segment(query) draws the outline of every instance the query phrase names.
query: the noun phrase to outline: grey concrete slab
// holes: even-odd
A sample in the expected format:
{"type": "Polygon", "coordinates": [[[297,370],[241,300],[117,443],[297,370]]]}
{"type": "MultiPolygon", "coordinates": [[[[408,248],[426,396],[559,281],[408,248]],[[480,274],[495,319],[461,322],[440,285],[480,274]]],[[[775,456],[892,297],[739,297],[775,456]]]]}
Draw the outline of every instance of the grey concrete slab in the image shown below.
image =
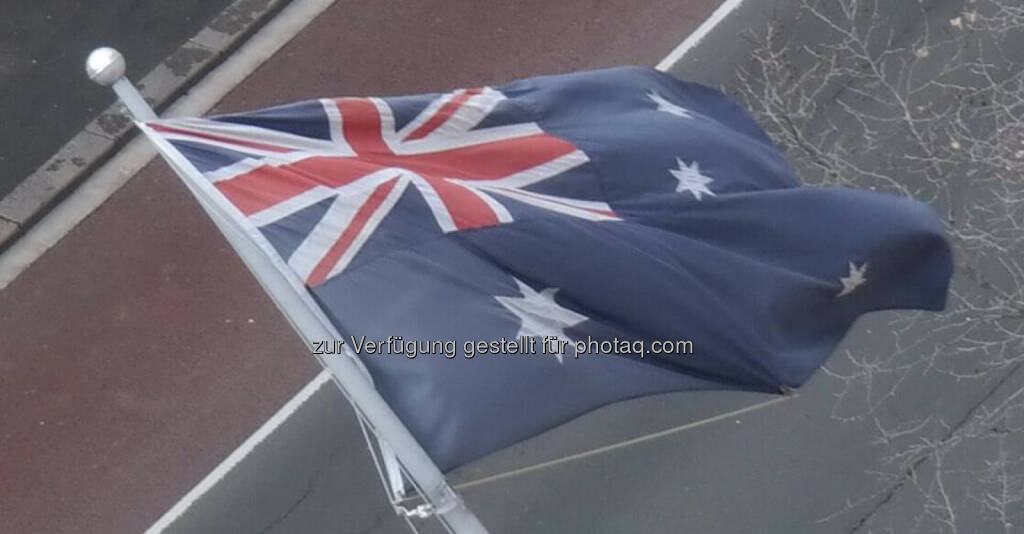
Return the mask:
{"type": "Polygon", "coordinates": [[[0,241],[7,239],[11,236],[15,234],[18,229],[18,225],[15,223],[4,219],[0,219],[0,241]]]}
{"type": "Polygon", "coordinates": [[[61,147],[33,175],[34,179],[23,181],[0,200],[0,216],[19,225],[23,225],[37,213],[40,207],[56,198],[62,191],[76,180],[90,163],[110,149],[112,141],[105,135],[83,130],[70,141],[61,147]]]}

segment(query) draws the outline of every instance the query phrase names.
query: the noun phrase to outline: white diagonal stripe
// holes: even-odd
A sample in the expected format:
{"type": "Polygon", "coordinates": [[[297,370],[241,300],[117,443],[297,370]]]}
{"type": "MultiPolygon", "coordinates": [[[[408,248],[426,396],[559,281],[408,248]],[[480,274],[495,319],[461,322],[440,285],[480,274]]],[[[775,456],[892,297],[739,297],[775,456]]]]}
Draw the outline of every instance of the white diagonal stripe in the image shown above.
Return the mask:
{"type": "Polygon", "coordinates": [[[349,246],[324,278],[328,279],[342,272],[361,249],[366,240],[371,236],[384,218],[393,208],[409,184],[408,177],[400,176],[397,183],[390,191],[385,199],[375,210],[349,246]]]}
{"type": "Polygon", "coordinates": [[[495,214],[500,224],[501,223],[509,223],[514,220],[512,216],[504,206],[490,195],[475,187],[465,186],[465,188],[477,196],[486,203],[495,214]]]}
{"type": "Polygon", "coordinates": [[[448,136],[463,135],[481,122],[501,101],[507,99],[503,94],[490,88],[483,88],[481,93],[472,96],[455,111],[445,122],[427,136],[448,136]]]}
{"type": "Polygon", "coordinates": [[[337,198],[303,241],[293,252],[287,262],[303,280],[308,279],[313,270],[319,263],[349,225],[361,206],[365,203],[380,184],[401,176],[393,169],[386,169],[374,173],[333,191],[337,198]]]}
{"type": "Polygon", "coordinates": [[[442,231],[446,233],[455,231],[457,229],[453,219],[445,204],[431,184],[419,174],[409,172],[407,174],[429,207],[442,231]]]}
{"type": "Polygon", "coordinates": [[[411,121],[395,133],[395,138],[399,140],[403,140],[413,132],[432,118],[442,106],[465,91],[460,89],[441,96],[433,101],[411,121]]]}

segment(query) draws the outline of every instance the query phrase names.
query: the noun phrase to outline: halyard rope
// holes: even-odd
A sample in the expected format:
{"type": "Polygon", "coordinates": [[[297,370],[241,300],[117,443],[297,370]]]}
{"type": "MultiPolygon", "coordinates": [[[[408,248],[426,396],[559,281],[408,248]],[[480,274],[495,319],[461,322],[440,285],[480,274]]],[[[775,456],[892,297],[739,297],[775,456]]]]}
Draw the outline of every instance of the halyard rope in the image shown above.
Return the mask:
{"type": "Polygon", "coordinates": [[[795,392],[762,402],[700,420],[684,424],[653,433],[615,443],[548,461],[507,471],[454,485],[452,489],[461,490],[509,478],[606,453],[660,438],[751,412],[798,396],[795,392]]]}

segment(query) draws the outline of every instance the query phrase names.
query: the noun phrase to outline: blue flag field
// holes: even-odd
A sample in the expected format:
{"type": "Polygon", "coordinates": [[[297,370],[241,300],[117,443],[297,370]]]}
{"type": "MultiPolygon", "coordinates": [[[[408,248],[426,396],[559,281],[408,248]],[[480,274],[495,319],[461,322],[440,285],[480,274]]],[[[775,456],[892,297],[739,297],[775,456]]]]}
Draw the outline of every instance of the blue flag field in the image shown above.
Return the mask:
{"type": "Polygon", "coordinates": [[[314,350],[338,352],[340,343],[355,351],[385,399],[442,470],[453,468],[614,401],[671,391],[723,389],[775,392],[801,385],[821,366],[858,316],[868,311],[900,308],[943,309],[953,261],[942,223],[926,204],[877,192],[802,187],[790,163],[742,108],[718,91],[645,68],[625,67],[520,80],[503,85],[405,97],[324,99],[201,119],[161,119],[144,125],[179,151],[216,188],[219,204],[286,264],[345,339],[327,340],[314,350]]]}

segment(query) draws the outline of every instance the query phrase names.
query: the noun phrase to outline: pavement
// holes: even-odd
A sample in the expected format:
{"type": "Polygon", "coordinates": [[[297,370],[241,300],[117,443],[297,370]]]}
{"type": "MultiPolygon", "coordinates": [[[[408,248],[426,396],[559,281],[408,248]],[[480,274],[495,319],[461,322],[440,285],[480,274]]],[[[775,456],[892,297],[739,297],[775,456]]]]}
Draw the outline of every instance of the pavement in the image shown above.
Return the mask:
{"type": "MultiPolygon", "coordinates": [[[[0,510],[0,532],[116,532],[144,530],[319,372],[313,359],[164,164],[154,161],[0,293],[0,404],[4,420],[0,442],[0,510]]],[[[495,5],[438,1],[416,2],[337,3],[218,104],[216,111],[240,110],[326,95],[404,94],[505,81],[526,76],[632,63],[654,65],[713,10],[715,1],[653,1],[638,7],[626,0],[555,3],[532,1],[495,5]]],[[[336,503],[343,514],[384,510],[385,502],[376,482],[352,486],[353,499],[336,503]]],[[[370,465],[364,451],[350,457],[355,470],[370,465]]],[[[336,420],[351,423],[351,413],[338,402],[329,409],[343,409],[336,420]]],[[[251,509],[229,517],[243,522],[251,509]]],[[[321,427],[320,434],[329,437],[337,430],[321,427]]]]}

